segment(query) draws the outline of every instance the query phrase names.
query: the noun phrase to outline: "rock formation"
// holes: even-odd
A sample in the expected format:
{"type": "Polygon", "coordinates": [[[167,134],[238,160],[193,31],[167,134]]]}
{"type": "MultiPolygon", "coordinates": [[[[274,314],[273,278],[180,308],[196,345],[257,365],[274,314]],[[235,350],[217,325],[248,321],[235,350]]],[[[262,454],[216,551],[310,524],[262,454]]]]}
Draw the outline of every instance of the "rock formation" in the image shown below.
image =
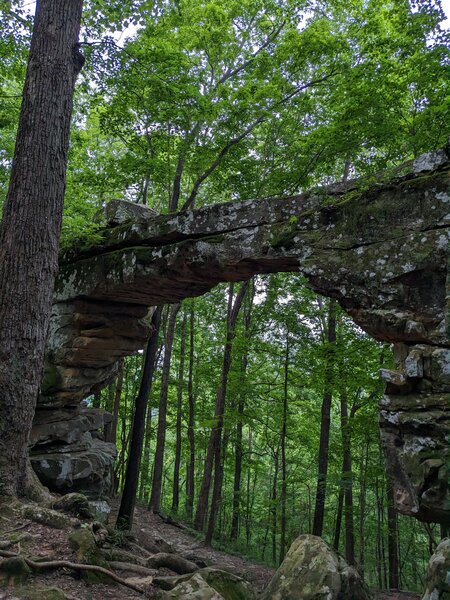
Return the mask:
{"type": "Polygon", "coordinates": [[[282,563],[276,572],[262,596],[261,600],[370,600],[371,594],[356,569],[352,567],[319,537],[311,535],[301,535],[292,544],[282,563]]]}
{"type": "Polygon", "coordinates": [[[448,487],[450,362],[449,321],[450,304],[449,247],[450,214],[449,156],[443,149],[416,159],[411,172],[366,187],[355,182],[317,189],[297,196],[216,205],[180,214],[157,216],[140,206],[134,214],[117,203],[107,210],[101,245],[73,250],[61,257],[61,266],[56,288],[45,377],[33,432],[32,464],[50,487],[85,489],[85,483],[103,478],[108,454],[111,465],[113,452],[96,438],[89,426],[78,426],[78,438],[69,440],[64,424],[69,418],[80,424],[79,402],[113,377],[117,359],[143,347],[148,335],[151,306],[203,294],[219,282],[243,280],[259,272],[302,271],[315,291],[336,298],[356,323],[376,339],[393,343],[397,369],[381,373],[388,385],[380,413],[381,432],[398,510],[423,520],[449,522],[450,500],[448,487]],[[104,454],[99,465],[92,465],[93,456],[104,454]]]}
{"type": "Polygon", "coordinates": [[[429,562],[426,577],[426,590],[421,600],[450,600],[450,538],[446,538],[439,543],[429,562]]]}

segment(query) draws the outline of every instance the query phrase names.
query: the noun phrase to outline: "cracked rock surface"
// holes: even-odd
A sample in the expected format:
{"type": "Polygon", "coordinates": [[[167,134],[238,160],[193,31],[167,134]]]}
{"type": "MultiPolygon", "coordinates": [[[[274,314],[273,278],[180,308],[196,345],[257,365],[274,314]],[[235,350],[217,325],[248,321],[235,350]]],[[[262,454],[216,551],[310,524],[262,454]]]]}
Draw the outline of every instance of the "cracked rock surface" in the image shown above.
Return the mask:
{"type": "Polygon", "coordinates": [[[386,393],[380,408],[381,435],[398,510],[426,521],[450,522],[449,461],[450,348],[449,333],[450,294],[449,257],[450,222],[449,156],[444,149],[416,158],[409,173],[368,186],[353,182],[315,189],[297,196],[221,204],[183,213],[159,216],[121,206],[117,200],[106,215],[101,244],[81,250],[74,248],[61,257],[48,345],[46,373],[38,405],[36,428],[55,410],[75,410],[83,398],[106,384],[114,376],[117,360],[145,346],[153,306],[203,294],[220,282],[245,280],[255,274],[285,271],[302,272],[316,292],[336,298],[355,322],[374,338],[394,344],[396,368],[381,374],[386,381],[386,393]]]}

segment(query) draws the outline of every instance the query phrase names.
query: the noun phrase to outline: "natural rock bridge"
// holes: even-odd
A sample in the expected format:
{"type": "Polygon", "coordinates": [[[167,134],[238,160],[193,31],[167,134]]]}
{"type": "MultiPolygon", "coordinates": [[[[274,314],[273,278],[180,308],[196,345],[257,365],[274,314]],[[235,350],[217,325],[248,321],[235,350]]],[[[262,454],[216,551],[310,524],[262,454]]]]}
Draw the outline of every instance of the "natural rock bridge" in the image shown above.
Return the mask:
{"type": "Polygon", "coordinates": [[[58,490],[95,488],[100,495],[105,489],[115,449],[92,433],[104,424],[103,412],[79,407],[82,399],[108,382],[114,374],[117,359],[143,348],[149,333],[149,307],[203,294],[220,282],[244,280],[258,273],[289,271],[302,272],[316,292],[336,298],[352,319],[374,338],[393,343],[397,370],[382,372],[388,386],[380,407],[381,434],[389,472],[394,482],[397,509],[426,521],[450,522],[448,445],[450,381],[449,300],[450,282],[448,273],[450,222],[449,157],[443,149],[415,160],[410,173],[361,189],[356,182],[319,189],[293,197],[223,204],[175,215],[156,216],[147,208],[116,201],[106,209],[107,221],[101,245],[63,256],[56,288],[45,377],[32,434],[32,461],[43,482],[58,490]]]}

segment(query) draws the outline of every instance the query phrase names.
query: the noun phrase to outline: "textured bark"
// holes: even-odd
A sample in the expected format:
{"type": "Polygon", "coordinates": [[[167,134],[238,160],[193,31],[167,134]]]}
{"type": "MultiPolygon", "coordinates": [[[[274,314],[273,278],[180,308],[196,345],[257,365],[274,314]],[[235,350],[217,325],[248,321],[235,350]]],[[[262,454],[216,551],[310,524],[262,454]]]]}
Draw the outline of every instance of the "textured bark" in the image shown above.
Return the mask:
{"type": "Polygon", "coordinates": [[[321,423],[319,453],[318,466],[318,474],[315,509],[312,535],[322,536],[325,508],[329,445],[331,412],[333,377],[334,345],[336,340],[336,301],[332,299],[329,302],[327,332],[327,355],[325,369],[325,374],[324,391],[321,415],[321,423]]]}
{"type": "Polygon", "coordinates": [[[180,306],[181,305],[177,304],[170,307],[164,350],[164,356],[158,416],[157,443],[155,453],[151,495],[149,503],[149,510],[157,513],[160,509],[162,486],[164,455],[166,430],[167,402],[172,351],[176,319],[180,306]]]}
{"type": "Polygon", "coordinates": [[[78,40],[83,0],[39,0],[37,9],[24,89],[10,183],[3,214],[0,238],[0,478],[3,492],[11,495],[31,493],[34,485],[27,453],[28,441],[42,374],[44,355],[53,297],[54,283],[58,267],[58,250],[65,186],[73,92],[76,78],[82,66],[82,57],[79,51],[78,40]]]}
{"type": "Polygon", "coordinates": [[[153,381],[155,366],[155,361],[158,345],[158,338],[161,319],[162,307],[157,307],[152,317],[152,327],[153,331],[147,347],[138,395],[135,401],[135,405],[129,454],[122,497],[117,520],[117,527],[123,529],[131,529],[133,518],[140,471],[141,456],[144,442],[145,420],[149,396],[153,381]]]}

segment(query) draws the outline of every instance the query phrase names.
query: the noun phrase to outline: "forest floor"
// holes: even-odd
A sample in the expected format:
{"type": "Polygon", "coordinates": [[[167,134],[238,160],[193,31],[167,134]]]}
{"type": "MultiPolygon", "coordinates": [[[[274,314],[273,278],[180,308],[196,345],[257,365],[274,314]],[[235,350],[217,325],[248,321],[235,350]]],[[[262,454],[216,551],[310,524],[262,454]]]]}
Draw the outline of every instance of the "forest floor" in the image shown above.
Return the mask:
{"type": "MultiPolygon", "coordinates": [[[[273,568],[255,563],[238,556],[204,546],[201,541],[186,529],[166,522],[160,516],[151,514],[141,507],[137,507],[132,533],[136,543],[143,548],[150,547],[156,544],[169,545],[172,551],[190,560],[202,561],[207,565],[230,571],[248,580],[259,595],[267,585],[275,571],[273,568]]],[[[115,569],[116,574],[129,581],[133,581],[146,591],[144,595],[118,584],[90,584],[81,577],[80,573],[64,568],[31,575],[23,586],[6,588],[0,588],[0,600],[41,600],[46,597],[41,588],[57,588],[63,592],[67,600],[133,600],[137,598],[155,598],[159,589],[149,583],[145,583],[143,576],[115,569]]],[[[36,560],[65,560],[77,562],[74,552],[69,546],[68,539],[71,529],[58,529],[35,522],[22,516],[19,510],[0,504],[0,539],[14,539],[14,544],[9,550],[36,560]]],[[[420,600],[420,593],[374,591],[375,600],[420,600]]],[[[154,575],[161,576],[175,574],[166,568],[154,569],[154,575]]],[[[117,506],[118,502],[113,502],[112,524],[117,506]]]]}

